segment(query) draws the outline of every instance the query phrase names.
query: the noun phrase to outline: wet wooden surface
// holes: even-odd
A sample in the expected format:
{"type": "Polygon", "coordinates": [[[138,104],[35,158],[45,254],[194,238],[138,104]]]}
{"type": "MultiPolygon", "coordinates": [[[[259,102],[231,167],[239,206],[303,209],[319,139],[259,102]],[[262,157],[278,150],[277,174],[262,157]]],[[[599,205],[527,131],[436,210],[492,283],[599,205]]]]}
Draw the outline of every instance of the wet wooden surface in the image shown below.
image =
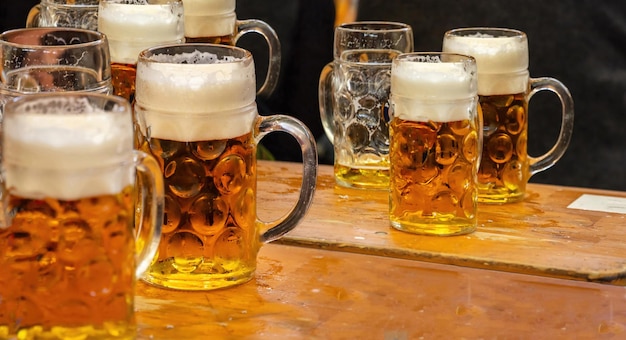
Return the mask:
{"type": "MultiPolygon", "coordinates": [[[[584,193],[620,197],[626,197],[626,193],[609,191],[535,184],[529,184],[527,196],[523,202],[504,205],[479,205],[479,226],[476,232],[468,235],[449,237],[419,236],[391,229],[388,218],[388,197],[386,192],[354,190],[336,186],[332,174],[332,166],[320,165],[315,199],[309,213],[301,224],[278,242],[285,244],[356,253],[489,269],[620,285],[626,284],[626,215],[622,214],[569,209],[568,205],[584,193]]],[[[293,163],[259,161],[259,181],[258,196],[259,216],[267,220],[285,213],[297,197],[300,180],[301,164],[293,163]]]]}
{"type": "Polygon", "coordinates": [[[626,335],[626,298],[624,287],[430,263],[419,261],[293,246],[270,244],[261,249],[256,278],[241,286],[211,292],[181,292],[154,288],[139,282],[136,300],[138,339],[454,339],[519,339],[623,339],[626,335]]]}

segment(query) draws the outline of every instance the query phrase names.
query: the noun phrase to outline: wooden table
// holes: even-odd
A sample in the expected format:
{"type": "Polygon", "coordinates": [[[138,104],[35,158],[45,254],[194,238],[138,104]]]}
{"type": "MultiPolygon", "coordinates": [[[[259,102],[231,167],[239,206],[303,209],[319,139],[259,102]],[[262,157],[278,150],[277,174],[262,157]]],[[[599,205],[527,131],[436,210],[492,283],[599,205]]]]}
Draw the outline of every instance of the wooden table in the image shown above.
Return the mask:
{"type": "MultiPolygon", "coordinates": [[[[256,279],[241,286],[211,292],[183,292],[159,289],[138,283],[136,304],[139,339],[338,339],[541,338],[615,339],[626,338],[626,290],[622,286],[626,252],[622,215],[571,209],[566,207],[583,192],[624,197],[625,193],[536,185],[530,185],[530,196],[523,202],[510,205],[480,207],[480,228],[471,235],[452,237],[432,237],[412,235],[392,230],[386,217],[386,193],[349,190],[335,187],[331,167],[321,165],[317,194],[311,210],[300,226],[279,241],[261,248],[256,279]]],[[[300,165],[276,162],[259,162],[259,217],[269,219],[285,213],[298,194],[300,165]]]]}

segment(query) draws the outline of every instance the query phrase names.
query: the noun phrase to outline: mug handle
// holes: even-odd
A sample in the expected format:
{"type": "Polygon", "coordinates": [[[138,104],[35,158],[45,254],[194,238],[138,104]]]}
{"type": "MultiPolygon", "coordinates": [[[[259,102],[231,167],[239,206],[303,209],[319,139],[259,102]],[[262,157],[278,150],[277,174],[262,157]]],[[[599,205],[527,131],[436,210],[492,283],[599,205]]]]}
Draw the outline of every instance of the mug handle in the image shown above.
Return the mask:
{"type": "Polygon", "coordinates": [[[137,253],[136,258],[136,277],[140,278],[148,268],[156,254],[159,245],[164,214],[164,186],[159,164],[153,157],[142,151],[134,150],[134,160],[137,171],[137,182],[135,186],[138,192],[138,204],[135,208],[136,230],[136,249],[137,253]]]}
{"type": "Polygon", "coordinates": [[[263,21],[255,19],[250,19],[246,20],[236,20],[236,34],[234,38],[234,45],[245,34],[249,32],[255,32],[264,37],[268,45],[269,51],[269,63],[265,81],[257,93],[257,96],[263,98],[268,98],[274,91],[277,84],[280,71],[281,57],[281,46],[276,32],[270,25],[263,21]]]}
{"type": "Polygon", "coordinates": [[[530,166],[530,176],[545,170],[554,165],[564,154],[569,144],[573,132],[574,116],[574,105],[572,96],[566,86],[557,79],[545,77],[539,78],[530,78],[530,91],[528,97],[528,103],[533,95],[541,91],[547,90],[556,94],[560,100],[562,105],[562,121],[559,136],[554,146],[546,153],[538,157],[533,157],[529,156],[530,166]]]}
{"type": "Polygon", "coordinates": [[[335,63],[331,62],[324,66],[321,72],[318,87],[318,94],[319,110],[322,124],[326,135],[331,143],[334,143],[334,122],[333,105],[332,76],[335,63]]]}
{"type": "Polygon", "coordinates": [[[41,8],[40,4],[35,4],[30,10],[27,16],[26,23],[26,27],[28,28],[35,27],[39,27],[39,20],[41,9],[41,8]]]}
{"type": "Polygon", "coordinates": [[[279,131],[288,133],[295,138],[300,145],[302,154],[303,164],[303,172],[299,198],[297,202],[287,214],[277,220],[269,222],[259,222],[265,231],[260,237],[260,242],[265,243],[270,242],[279,238],[296,227],[296,226],[304,217],[312,203],[316,186],[318,161],[315,140],[309,129],[300,121],[290,116],[284,115],[272,115],[270,116],[258,116],[256,124],[255,131],[257,144],[266,135],[270,133],[279,131]]]}

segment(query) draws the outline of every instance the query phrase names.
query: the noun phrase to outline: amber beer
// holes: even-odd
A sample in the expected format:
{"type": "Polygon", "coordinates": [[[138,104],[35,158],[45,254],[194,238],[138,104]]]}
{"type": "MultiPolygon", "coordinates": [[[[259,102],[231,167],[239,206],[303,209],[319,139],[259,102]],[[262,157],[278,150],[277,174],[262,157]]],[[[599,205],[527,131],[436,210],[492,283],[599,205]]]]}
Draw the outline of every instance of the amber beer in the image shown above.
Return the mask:
{"type": "MultiPolygon", "coordinates": [[[[92,113],[87,120],[81,115],[35,114],[13,114],[7,105],[4,117],[2,161],[7,212],[2,222],[7,223],[6,227],[0,227],[0,266],[4,269],[0,279],[0,337],[20,339],[47,338],[132,339],[134,335],[133,301],[135,273],[134,207],[132,197],[134,174],[132,134],[127,133],[132,126],[127,112],[114,118],[106,113],[92,113]],[[118,123],[126,120],[125,128],[118,128],[118,123]]],[[[54,105],[51,110],[70,107],[64,104],[54,105]]]]}
{"type": "Polygon", "coordinates": [[[100,2],[98,17],[98,30],[108,36],[111,59],[111,69],[114,94],[121,96],[132,102],[134,98],[137,57],[141,51],[152,46],[169,43],[178,43],[184,41],[184,30],[183,7],[181,0],[166,0],[154,3],[150,3],[140,0],[104,0],[100,2]]]}
{"type": "Polygon", "coordinates": [[[573,127],[573,100],[565,85],[553,78],[530,78],[528,68],[528,42],[525,33],[516,30],[499,28],[463,28],[446,32],[443,43],[443,51],[471,55],[476,59],[478,68],[478,95],[483,114],[484,139],[481,164],[479,171],[479,201],[491,203],[503,203],[519,201],[524,197],[528,180],[534,174],[547,169],[557,162],[567,149],[573,127]],[[560,134],[554,146],[542,156],[534,157],[527,154],[528,124],[528,103],[533,94],[542,90],[548,90],[557,94],[562,104],[562,122],[560,134]]]}
{"type": "Polygon", "coordinates": [[[475,64],[473,58],[459,55],[412,53],[400,55],[393,61],[391,75],[390,170],[390,218],[392,226],[400,230],[418,234],[453,235],[468,233],[475,229],[477,205],[476,173],[479,159],[480,135],[476,93],[475,64]]]}

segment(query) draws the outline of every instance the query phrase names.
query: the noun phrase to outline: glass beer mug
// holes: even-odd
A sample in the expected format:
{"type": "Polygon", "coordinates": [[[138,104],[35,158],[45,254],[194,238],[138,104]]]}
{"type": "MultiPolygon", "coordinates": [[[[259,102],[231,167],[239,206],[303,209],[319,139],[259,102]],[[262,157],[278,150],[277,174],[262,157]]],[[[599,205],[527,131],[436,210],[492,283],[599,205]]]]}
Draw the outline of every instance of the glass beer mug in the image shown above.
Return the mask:
{"type": "Polygon", "coordinates": [[[0,65],[2,65],[2,77],[0,77],[0,103],[14,97],[35,93],[44,92],[77,91],[85,92],[110,93],[112,89],[109,51],[107,39],[103,34],[91,30],[67,28],[23,28],[7,31],[0,35],[0,65]]]}
{"type": "Polygon", "coordinates": [[[163,211],[163,184],[157,161],[143,152],[134,150],[131,105],[121,98],[102,94],[62,92],[23,96],[6,102],[2,127],[1,178],[3,202],[0,225],[0,265],[4,271],[0,278],[0,339],[132,339],[135,333],[133,307],[135,281],[146,270],[158,247],[163,211]],[[136,195],[135,186],[136,173],[141,179],[140,195],[136,195]],[[139,229],[135,237],[135,217],[139,218],[139,229]],[[140,205],[135,209],[136,196],[140,205]]]}
{"type": "Polygon", "coordinates": [[[317,168],[317,154],[314,138],[305,125],[290,116],[282,115],[261,116],[257,114],[254,63],[250,52],[236,47],[210,44],[181,44],[156,47],[144,51],[139,55],[135,104],[136,121],[141,135],[140,148],[153,154],[160,164],[164,176],[166,196],[163,235],[157,255],[144,278],[149,284],[183,290],[207,290],[226,287],[246,282],[252,278],[256,267],[256,257],[261,244],[279,238],[298,224],[310,206],[315,188],[317,168]],[[303,161],[303,180],[298,202],[286,216],[274,222],[262,222],[257,219],[256,210],[257,143],[266,135],[276,130],[291,134],[301,146],[303,161]]]}
{"type": "Polygon", "coordinates": [[[526,34],[518,30],[498,28],[462,28],[446,32],[443,41],[443,51],[471,55],[476,59],[478,70],[478,94],[483,116],[484,139],[481,164],[479,171],[479,201],[489,203],[503,203],[519,201],[524,197],[528,180],[532,175],[550,168],[562,157],[568,147],[573,129],[574,110],[572,97],[565,85],[552,77],[530,78],[528,68],[528,43],[526,34]],[[534,157],[527,154],[528,125],[528,103],[534,94],[544,90],[555,92],[562,104],[562,120],[560,134],[554,146],[542,156],[534,157]]]}
{"type": "Polygon", "coordinates": [[[26,27],[60,27],[79,28],[93,30],[97,30],[97,20],[99,0],[41,0],[41,2],[33,7],[28,14],[26,23],[26,27]]]}
{"type": "Polygon", "coordinates": [[[238,20],[236,16],[236,0],[183,0],[185,11],[184,21],[185,31],[185,42],[190,43],[208,43],[229,45],[234,46],[243,35],[252,32],[260,34],[268,44],[269,62],[266,77],[262,85],[257,92],[257,96],[266,98],[272,94],[277,84],[280,70],[281,58],[280,42],[276,33],[270,25],[263,21],[255,19],[238,20]]]}
{"type": "Polygon", "coordinates": [[[326,65],[321,73],[319,83],[319,108],[323,127],[327,136],[334,146],[334,174],[337,184],[347,187],[367,189],[389,189],[389,163],[388,104],[391,64],[393,58],[399,54],[413,51],[413,36],[411,27],[403,23],[383,22],[356,22],[340,25],[335,29],[334,46],[334,61],[326,65]]]}
{"type": "Polygon", "coordinates": [[[136,65],[138,56],[141,51],[153,46],[172,43],[180,43],[184,41],[184,28],[183,5],[181,0],[100,0],[98,23],[98,30],[107,35],[109,42],[111,57],[112,82],[115,95],[123,97],[132,102],[135,90],[136,65]]]}
{"type": "Polygon", "coordinates": [[[472,57],[448,53],[409,53],[400,55],[394,59],[391,72],[390,123],[390,220],[393,228],[413,233],[443,236],[465,234],[475,230],[477,223],[477,176],[482,138],[477,92],[476,63],[472,57]]]}

